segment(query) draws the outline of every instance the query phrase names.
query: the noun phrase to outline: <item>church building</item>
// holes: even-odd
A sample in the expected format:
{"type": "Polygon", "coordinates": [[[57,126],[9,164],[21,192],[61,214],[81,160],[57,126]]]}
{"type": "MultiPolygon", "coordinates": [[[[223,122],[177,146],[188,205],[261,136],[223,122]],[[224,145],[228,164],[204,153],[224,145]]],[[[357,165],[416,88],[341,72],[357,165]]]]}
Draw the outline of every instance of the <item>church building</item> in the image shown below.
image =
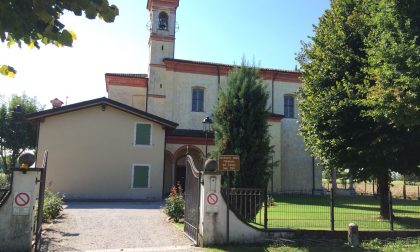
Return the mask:
{"type": "MultiPolygon", "coordinates": [[[[226,88],[228,72],[235,66],[223,64],[174,58],[175,47],[176,15],[180,0],[148,0],[147,8],[150,13],[149,62],[148,73],[105,73],[105,81],[108,98],[102,98],[40,112],[32,115],[30,120],[40,123],[39,151],[49,149],[51,159],[54,155],[51,150],[56,140],[51,138],[52,131],[60,131],[52,126],[46,127],[48,120],[54,119],[57,126],[63,121],[74,123],[81,119],[86,120],[100,115],[103,121],[118,126],[118,132],[113,132],[111,128],[103,130],[102,134],[109,136],[110,141],[99,136],[87,141],[98,141],[94,149],[88,149],[96,152],[97,158],[122,160],[111,165],[105,162],[88,161],[89,167],[82,168],[79,172],[86,173],[86,169],[93,169],[90,173],[106,179],[106,173],[118,169],[126,169],[126,176],[116,176],[120,179],[126,180],[124,186],[134,189],[136,184],[153,189],[153,193],[148,196],[136,195],[130,192],[118,194],[108,193],[82,193],[93,189],[81,183],[78,190],[72,189],[70,184],[65,188],[55,183],[56,191],[66,192],[76,198],[114,197],[137,198],[157,198],[169,193],[171,186],[178,182],[182,184],[185,178],[185,156],[187,152],[197,160],[204,161],[207,141],[209,153],[214,146],[213,133],[207,134],[203,129],[203,118],[212,117],[212,110],[217,102],[217,90],[226,88]],[[122,147],[121,151],[133,153],[120,158],[117,147],[110,150],[100,150],[114,143],[121,143],[119,136],[134,135],[132,143],[133,150],[122,147]],[[127,124],[114,120],[128,120],[127,124]],[[71,114],[73,118],[65,120],[71,114]]],[[[277,161],[268,189],[274,192],[304,192],[308,193],[321,188],[321,171],[305,148],[302,137],[298,135],[298,111],[296,95],[301,83],[299,72],[284,70],[261,68],[260,72],[269,93],[269,105],[272,113],[269,120],[271,139],[271,143],[274,147],[273,161],[277,161]]],[[[49,169],[64,169],[63,166],[84,166],[81,162],[75,163],[68,156],[66,161],[60,160],[49,160],[49,169]]],[[[77,141],[69,139],[69,149],[61,147],[62,151],[80,154],[81,147],[77,141]]],[[[61,173],[52,171],[49,180],[52,185],[61,173]]],[[[89,125],[73,125],[79,130],[88,130],[89,125]]],[[[92,182],[93,176],[88,183],[98,185],[100,182],[92,182]]],[[[88,131],[82,134],[89,139],[88,131]]],[[[112,189],[112,182],[105,186],[112,189]]],[[[62,159],[69,155],[59,154],[62,159]]],[[[68,180],[72,175],[66,172],[68,180]]]]}

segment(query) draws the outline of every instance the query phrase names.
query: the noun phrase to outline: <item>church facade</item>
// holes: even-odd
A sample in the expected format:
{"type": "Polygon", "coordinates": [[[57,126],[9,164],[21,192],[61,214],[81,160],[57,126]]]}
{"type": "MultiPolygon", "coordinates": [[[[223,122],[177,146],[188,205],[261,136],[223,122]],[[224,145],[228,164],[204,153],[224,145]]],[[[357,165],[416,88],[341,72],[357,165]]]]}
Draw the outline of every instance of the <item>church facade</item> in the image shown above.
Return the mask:
{"type": "MultiPolygon", "coordinates": [[[[235,66],[222,64],[179,59],[174,58],[176,13],[180,0],[149,0],[147,4],[151,20],[149,44],[150,53],[148,73],[141,74],[113,73],[104,74],[108,97],[99,98],[65,106],[55,101],[53,108],[28,115],[28,119],[39,125],[37,154],[48,150],[48,168],[46,182],[51,191],[62,193],[68,199],[114,199],[157,200],[168,194],[172,186],[178,183],[184,184],[186,171],[185,160],[187,152],[194,157],[197,166],[201,167],[206,155],[206,142],[209,152],[214,148],[214,140],[211,131],[207,136],[203,128],[202,119],[212,116],[212,110],[217,102],[218,90],[226,88],[228,72],[235,66]]],[[[321,169],[314,162],[310,154],[306,152],[302,137],[298,135],[298,112],[296,94],[301,84],[299,72],[260,68],[263,82],[269,92],[269,100],[267,106],[271,108],[271,115],[268,121],[274,152],[272,156],[273,164],[277,161],[278,165],[274,166],[268,189],[273,193],[284,192],[310,193],[321,188],[321,169]]],[[[38,155],[37,166],[42,164],[42,155],[38,155]]]]}
{"type": "MultiPolygon", "coordinates": [[[[227,75],[234,66],[230,65],[181,59],[174,58],[175,47],[176,13],[180,0],[148,0],[147,7],[150,13],[149,62],[149,73],[139,74],[107,73],[105,77],[108,98],[177,123],[177,129],[166,132],[165,143],[163,194],[168,193],[172,185],[184,179],[185,173],[185,153],[187,152],[199,159],[205,156],[205,134],[203,130],[202,120],[212,114],[212,110],[216,103],[218,90],[226,88],[227,75]]],[[[269,92],[270,96],[268,105],[271,109],[272,115],[269,121],[271,138],[271,143],[274,147],[273,161],[278,161],[278,165],[273,168],[274,172],[268,188],[275,192],[287,191],[300,192],[310,192],[321,188],[321,169],[314,162],[310,154],[306,152],[302,137],[298,136],[298,111],[296,94],[301,84],[299,72],[290,71],[260,68],[264,84],[269,92]]],[[[209,152],[214,144],[212,135],[208,141],[209,152]]]]}

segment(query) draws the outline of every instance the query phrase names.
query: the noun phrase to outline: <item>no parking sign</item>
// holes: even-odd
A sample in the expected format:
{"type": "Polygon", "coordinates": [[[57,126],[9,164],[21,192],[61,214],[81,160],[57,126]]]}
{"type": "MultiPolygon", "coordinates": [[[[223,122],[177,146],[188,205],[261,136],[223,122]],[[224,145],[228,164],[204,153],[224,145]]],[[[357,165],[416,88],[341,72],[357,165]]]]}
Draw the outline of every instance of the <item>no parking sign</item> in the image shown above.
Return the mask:
{"type": "Polygon", "coordinates": [[[215,193],[208,193],[206,199],[206,211],[209,212],[217,212],[218,208],[219,196],[215,193]]]}
{"type": "Polygon", "coordinates": [[[13,200],[13,215],[29,215],[30,211],[31,199],[31,193],[29,192],[15,192],[13,200]]]}

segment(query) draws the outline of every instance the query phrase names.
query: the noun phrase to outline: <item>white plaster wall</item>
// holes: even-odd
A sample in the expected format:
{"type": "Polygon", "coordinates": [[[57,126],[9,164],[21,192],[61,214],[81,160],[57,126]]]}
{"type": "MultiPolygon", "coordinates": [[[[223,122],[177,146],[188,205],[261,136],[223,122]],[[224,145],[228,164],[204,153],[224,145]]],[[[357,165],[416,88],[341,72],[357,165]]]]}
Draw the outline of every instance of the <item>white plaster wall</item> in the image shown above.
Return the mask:
{"type": "MultiPolygon", "coordinates": [[[[221,184],[221,175],[209,173],[205,173],[202,177],[203,181],[201,188],[200,204],[199,241],[201,246],[206,246],[226,243],[228,230],[227,229],[227,205],[220,192],[221,184]],[[208,193],[215,193],[219,198],[216,210],[208,211],[208,205],[206,201],[208,193]],[[216,191],[210,191],[210,177],[216,177],[216,191]]],[[[270,237],[286,237],[290,238],[294,234],[289,232],[278,232],[272,233],[266,232],[253,228],[239,220],[233,212],[229,210],[229,243],[236,243],[249,244],[263,242],[270,237]]]]}
{"type": "MultiPolygon", "coordinates": [[[[227,76],[220,76],[220,84],[218,85],[218,76],[212,75],[186,73],[182,72],[168,71],[163,67],[150,66],[149,93],[154,94],[163,95],[164,98],[148,97],[148,112],[178,123],[178,129],[202,129],[202,119],[207,116],[212,114],[212,111],[218,100],[217,98],[218,86],[224,90],[227,84],[227,76]],[[204,89],[204,112],[192,112],[192,87],[200,87],[204,89]]],[[[305,150],[302,136],[298,135],[296,119],[290,119],[284,118],[280,124],[276,124],[270,127],[270,133],[272,137],[271,144],[275,146],[275,150],[274,161],[278,160],[279,164],[273,175],[273,188],[276,193],[282,190],[312,190],[312,160],[309,154],[305,150]]],[[[284,114],[284,95],[294,94],[295,96],[301,84],[282,81],[274,81],[274,103],[273,112],[277,114],[284,114]]],[[[267,106],[272,106],[272,80],[263,80],[266,89],[270,94],[267,106]]],[[[321,180],[320,169],[316,169],[316,184],[320,186],[321,180]]],[[[298,117],[298,102],[296,98],[295,103],[295,117],[298,117]]]]}
{"type": "MultiPolygon", "coordinates": [[[[313,175],[312,158],[309,153],[305,149],[305,145],[302,137],[298,135],[298,123],[296,119],[290,119],[286,118],[281,121],[281,137],[282,135],[281,144],[281,166],[282,174],[281,179],[282,183],[281,190],[284,191],[307,192],[311,192],[313,187],[313,175]]],[[[320,189],[321,185],[321,170],[319,166],[315,166],[315,189],[320,189]]]]}
{"type": "Polygon", "coordinates": [[[109,85],[108,88],[108,98],[117,101],[144,111],[145,111],[146,107],[146,92],[147,92],[146,88],[126,86],[113,85],[109,85]]]}
{"type": "MultiPolygon", "coordinates": [[[[164,156],[164,130],[161,125],[146,120],[108,106],[104,112],[99,106],[48,117],[40,124],[38,152],[42,153],[47,149],[49,153],[47,180],[47,187],[56,192],[64,193],[67,198],[122,199],[160,199],[162,195],[164,156]],[[132,178],[132,164],[146,164],[150,165],[149,177],[150,181],[149,188],[131,188],[132,178]],[[134,146],[135,125],[137,122],[152,123],[152,146],[134,146]]],[[[42,156],[37,161],[38,166],[42,165],[42,156]]]]}
{"type": "Polygon", "coordinates": [[[272,159],[273,163],[278,163],[273,165],[273,173],[272,177],[269,181],[268,189],[270,193],[272,188],[275,193],[281,189],[282,183],[281,178],[282,174],[281,167],[281,158],[282,158],[280,154],[281,152],[281,122],[269,122],[270,127],[269,127],[271,139],[270,140],[270,145],[274,146],[273,151],[274,149],[274,154],[272,159]]]}
{"type": "MultiPolygon", "coordinates": [[[[296,95],[298,90],[301,85],[301,84],[294,83],[288,82],[275,82],[274,89],[274,113],[279,114],[284,114],[284,95],[296,95]]],[[[298,113],[299,113],[297,105],[299,100],[295,99],[295,117],[297,117],[298,113]]]]}
{"type": "Polygon", "coordinates": [[[149,45],[149,51],[154,53],[150,54],[150,64],[162,64],[163,59],[166,58],[173,58],[174,56],[175,43],[173,42],[163,41],[159,41],[151,39],[150,38],[149,45]]]}
{"type": "MultiPolygon", "coordinates": [[[[154,94],[165,95],[165,99],[149,97],[148,111],[154,114],[161,116],[179,123],[179,129],[202,129],[201,121],[206,115],[211,115],[214,107],[217,103],[218,99],[218,86],[224,90],[227,84],[227,76],[220,76],[220,84],[218,85],[218,76],[212,75],[198,74],[168,71],[164,68],[150,66],[149,94],[154,94]],[[192,102],[192,89],[195,87],[200,87],[204,89],[204,112],[191,112],[192,102]],[[162,83],[162,89],[160,86],[162,83]]],[[[289,94],[296,94],[300,85],[297,83],[274,81],[274,103],[273,112],[277,114],[284,114],[284,95],[289,94]]],[[[272,84],[271,80],[264,80],[263,83],[269,93],[268,107],[272,107],[272,84]]],[[[297,101],[295,101],[295,115],[298,115],[297,101]]]]}
{"type": "MultiPolygon", "coordinates": [[[[149,93],[153,93],[165,95],[166,97],[162,103],[162,98],[157,98],[149,97],[148,111],[151,113],[162,116],[168,119],[179,123],[178,129],[202,129],[202,119],[211,114],[214,106],[217,102],[217,92],[218,88],[217,81],[218,76],[183,73],[179,72],[167,71],[165,69],[157,67],[151,67],[151,72],[153,77],[149,78],[149,83],[155,87],[152,91],[152,88],[149,93]],[[195,87],[199,87],[204,89],[204,112],[192,112],[192,89],[195,87]],[[160,84],[162,84],[162,91],[160,88],[160,84]]],[[[226,81],[226,77],[222,76],[220,81],[221,87],[225,86],[226,81]]]]}

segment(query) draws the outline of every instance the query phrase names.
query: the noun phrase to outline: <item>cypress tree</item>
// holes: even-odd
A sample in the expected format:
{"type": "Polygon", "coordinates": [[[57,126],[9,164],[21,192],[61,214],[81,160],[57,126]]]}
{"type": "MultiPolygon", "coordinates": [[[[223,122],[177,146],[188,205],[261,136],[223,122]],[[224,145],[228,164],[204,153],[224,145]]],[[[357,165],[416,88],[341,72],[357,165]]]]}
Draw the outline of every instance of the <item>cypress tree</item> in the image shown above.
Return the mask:
{"type": "Polygon", "coordinates": [[[269,130],[267,121],[270,115],[269,109],[267,103],[269,95],[262,83],[258,69],[254,67],[247,67],[244,62],[240,67],[235,68],[229,73],[227,81],[227,89],[219,91],[219,100],[214,110],[214,125],[216,145],[215,155],[240,155],[240,171],[234,173],[232,181],[232,186],[237,187],[252,187],[265,188],[268,182],[270,173],[271,151],[269,130]]]}

